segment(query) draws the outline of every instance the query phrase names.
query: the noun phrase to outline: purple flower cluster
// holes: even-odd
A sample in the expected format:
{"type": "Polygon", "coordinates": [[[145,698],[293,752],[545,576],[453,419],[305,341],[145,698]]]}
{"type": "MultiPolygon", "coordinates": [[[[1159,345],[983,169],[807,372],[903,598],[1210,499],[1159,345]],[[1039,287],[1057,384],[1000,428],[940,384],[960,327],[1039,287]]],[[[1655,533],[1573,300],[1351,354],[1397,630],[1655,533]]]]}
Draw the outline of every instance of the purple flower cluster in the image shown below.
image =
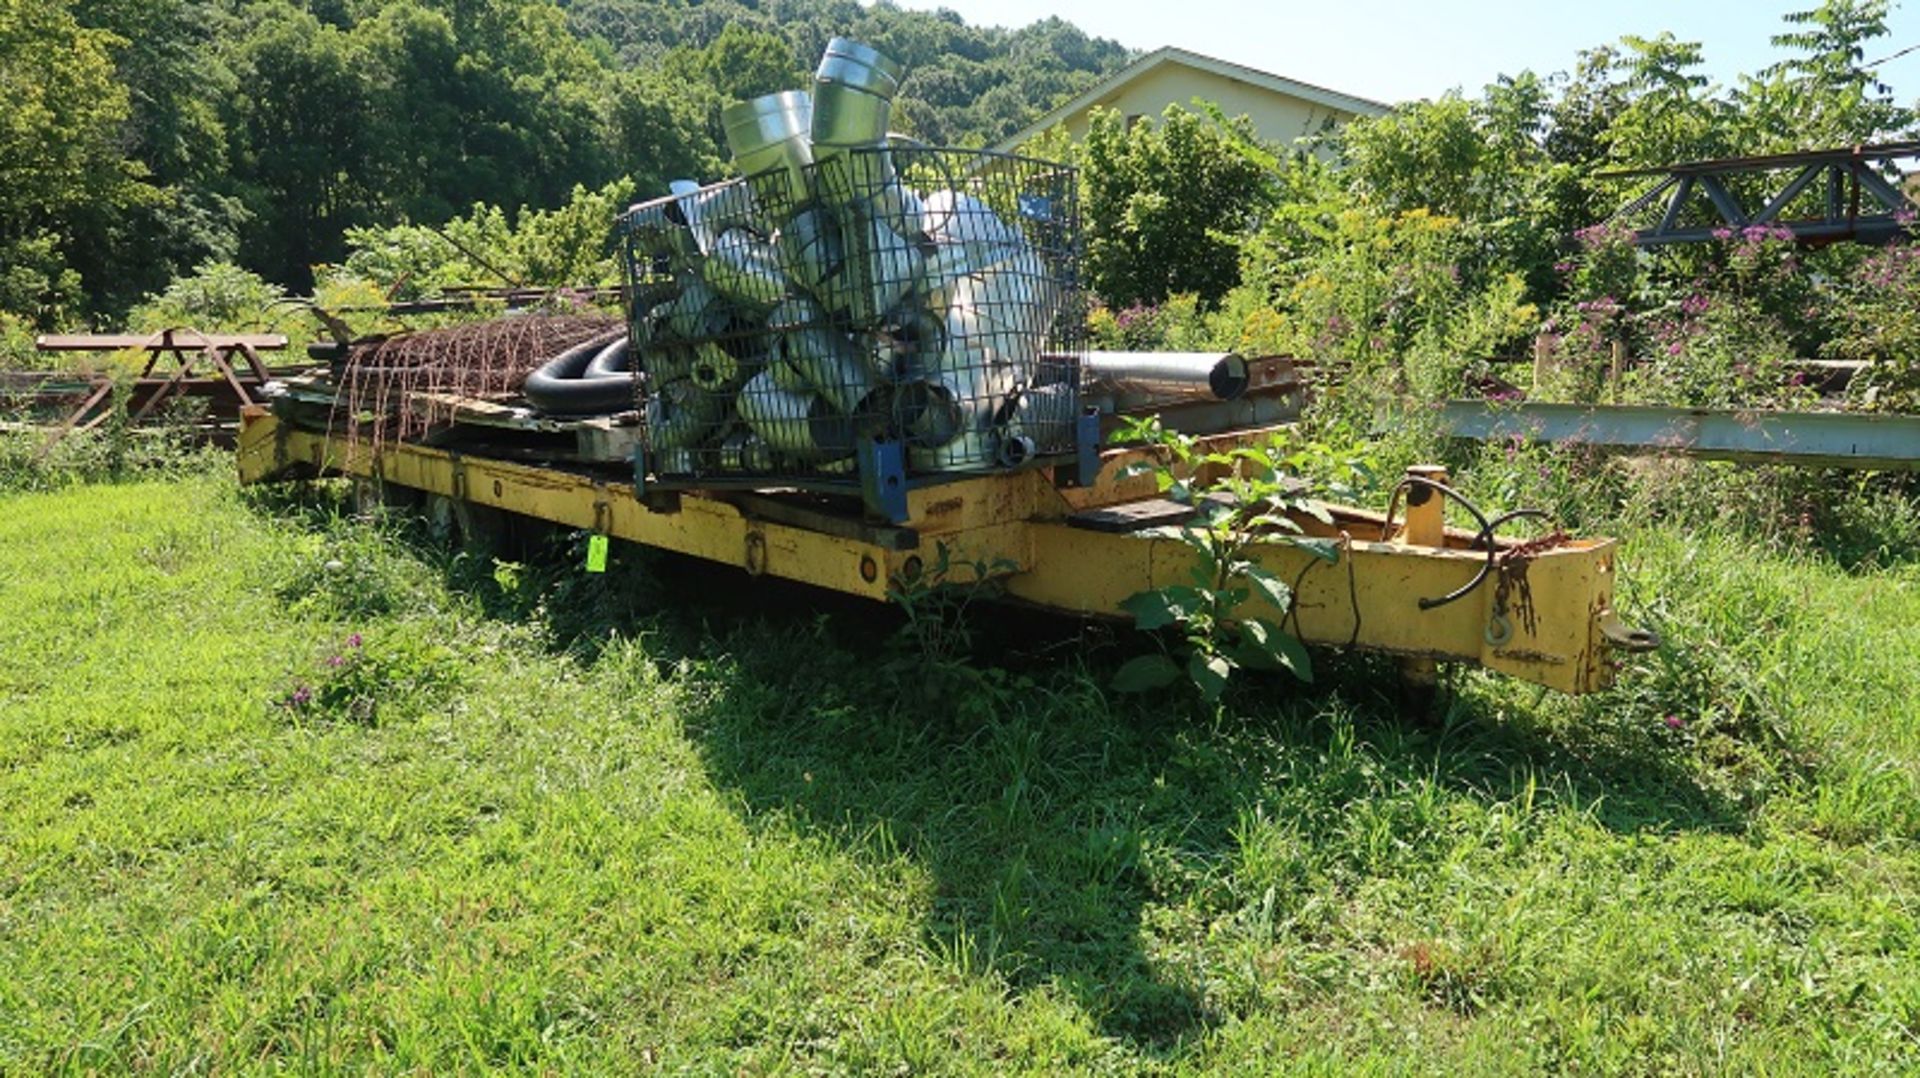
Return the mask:
{"type": "Polygon", "coordinates": [[[1796,242],[1796,237],[1792,230],[1783,224],[1764,224],[1748,225],[1739,232],[1743,242],[1750,244],[1759,244],[1770,240],[1789,243],[1796,242]]]}
{"type": "MultiPolygon", "coordinates": [[[[313,702],[315,695],[315,688],[311,685],[302,681],[284,700],[284,705],[296,710],[303,709],[313,702]]],[[[327,656],[323,661],[324,666],[331,670],[338,670],[346,665],[349,657],[341,652],[327,656]]],[[[363,646],[363,635],[356,631],[343,638],[344,652],[359,649],[363,646]]]]}
{"type": "Polygon", "coordinates": [[[1867,258],[1859,268],[1860,280],[1876,289],[1891,289],[1920,275],[1920,246],[1895,244],[1883,248],[1867,258]]]}
{"type": "Polygon", "coordinates": [[[1577,230],[1574,234],[1576,240],[1586,249],[1590,251],[1609,246],[1631,242],[1633,235],[1633,229],[1624,223],[1614,222],[1605,222],[1577,230]]]}

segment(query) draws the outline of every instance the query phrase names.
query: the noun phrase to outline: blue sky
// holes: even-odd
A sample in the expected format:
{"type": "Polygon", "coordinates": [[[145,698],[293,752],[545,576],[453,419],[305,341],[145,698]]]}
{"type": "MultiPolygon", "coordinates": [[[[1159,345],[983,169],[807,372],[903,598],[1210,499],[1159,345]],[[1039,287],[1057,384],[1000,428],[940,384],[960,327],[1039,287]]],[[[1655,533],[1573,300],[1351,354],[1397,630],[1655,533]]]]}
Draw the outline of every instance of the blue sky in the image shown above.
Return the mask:
{"type": "MultiPolygon", "coordinates": [[[[1767,39],[1782,28],[1781,14],[1812,7],[1818,0],[1607,0],[1553,3],[1518,0],[1371,0],[1367,2],[1272,0],[1266,3],[1231,0],[896,0],[901,6],[924,10],[951,7],[973,24],[1018,26],[1055,14],[1094,34],[1143,50],[1175,45],[1345,92],[1388,101],[1434,96],[1456,86],[1472,92],[1501,74],[1530,68],[1542,73],[1570,68],[1578,50],[1631,34],[1651,36],[1668,29],[1684,40],[1703,41],[1710,75],[1723,81],[1766,65],[1777,56],[1767,39]]],[[[1920,3],[1897,4],[1890,21],[1892,33],[1870,60],[1920,42],[1920,3]]],[[[1904,100],[1920,96],[1919,50],[1884,66],[1882,76],[1904,100]]]]}

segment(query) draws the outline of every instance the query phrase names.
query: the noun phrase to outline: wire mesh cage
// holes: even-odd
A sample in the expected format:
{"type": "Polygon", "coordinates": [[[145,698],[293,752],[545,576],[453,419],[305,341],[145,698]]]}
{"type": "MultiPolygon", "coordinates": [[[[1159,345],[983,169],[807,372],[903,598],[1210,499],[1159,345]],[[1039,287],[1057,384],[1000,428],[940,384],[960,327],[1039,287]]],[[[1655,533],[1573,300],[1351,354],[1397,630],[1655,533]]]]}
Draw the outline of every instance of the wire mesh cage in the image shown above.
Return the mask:
{"type": "Polygon", "coordinates": [[[779,168],[638,205],[623,216],[635,375],[648,468],[657,479],[757,477],[856,481],[865,445],[898,446],[909,476],[1012,468],[1074,451],[1084,316],[1074,172],[1052,162],[969,150],[894,146],[848,148],[803,169],[779,168]]]}

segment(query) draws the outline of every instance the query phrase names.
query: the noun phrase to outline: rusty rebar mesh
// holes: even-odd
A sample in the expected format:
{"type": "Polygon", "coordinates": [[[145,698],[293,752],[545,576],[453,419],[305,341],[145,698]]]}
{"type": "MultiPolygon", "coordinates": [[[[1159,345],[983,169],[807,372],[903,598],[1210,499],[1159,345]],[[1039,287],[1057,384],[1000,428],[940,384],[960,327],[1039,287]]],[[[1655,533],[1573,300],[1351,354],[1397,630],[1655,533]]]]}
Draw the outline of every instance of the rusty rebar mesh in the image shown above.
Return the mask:
{"type": "Polygon", "coordinates": [[[330,426],[345,429],[349,438],[366,437],[377,446],[384,440],[418,437],[451,421],[457,400],[497,400],[518,391],[529,375],[557,353],[582,342],[621,331],[624,323],[616,316],[596,314],[518,314],[485,321],[406,334],[354,347],[335,370],[336,391],[330,426]]]}

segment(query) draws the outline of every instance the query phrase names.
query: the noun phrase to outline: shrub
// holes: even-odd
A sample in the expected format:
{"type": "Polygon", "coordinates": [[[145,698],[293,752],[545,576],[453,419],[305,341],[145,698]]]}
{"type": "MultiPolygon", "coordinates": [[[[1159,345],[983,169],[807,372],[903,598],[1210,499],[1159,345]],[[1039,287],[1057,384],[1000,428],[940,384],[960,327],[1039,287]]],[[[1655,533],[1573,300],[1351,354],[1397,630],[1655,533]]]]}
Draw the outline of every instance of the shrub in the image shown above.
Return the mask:
{"type": "Polygon", "coordinates": [[[1865,361],[1872,364],[1850,383],[1850,395],[1859,406],[1875,410],[1920,411],[1920,247],[1900,243],[1879,250],[1861,262],[1839,290],[1839,301],[1832,306],[1833,337],[1823,346],[1822,353],[1834,359],[1865,361]]]}
{"type": "Polygon", "coordinates": [[[285,289],[229,262],[211,261],[200,264],[191,276],[177,278],[161,292],[150,296],[129,314],[128,325],[136,331],[146,332],[186,326],[204,331],[256,329],[275,319],[274,308],[286,298],[285,289]]]}
{"type": "MultiPolygon", "coordinates": [[[[1467,252],[1459,221],[1420,210],[1383,214],[1349,208],[1334,215],[1324,245],[1289,263],[1275,259],[1274,285],[1284,332],[1274,333],[1294,354],[1341,371],[1338,392],[1321,392],[1317,406],[1325,417],[1368,426],[1382,408],[1398,410],[1408,402],[1433,402],[1462,393],[1467,372],[1497,353],[1512,349],[1535,325],[1538,313],[1524,299],[1524,281],[1515,273],[1495,275],[1478,289],[1464,280],[1458,267],[1467,252]]],[[[1228,305],[1249,325],[1249,305],[1243,301],[1228,305]]]]}

